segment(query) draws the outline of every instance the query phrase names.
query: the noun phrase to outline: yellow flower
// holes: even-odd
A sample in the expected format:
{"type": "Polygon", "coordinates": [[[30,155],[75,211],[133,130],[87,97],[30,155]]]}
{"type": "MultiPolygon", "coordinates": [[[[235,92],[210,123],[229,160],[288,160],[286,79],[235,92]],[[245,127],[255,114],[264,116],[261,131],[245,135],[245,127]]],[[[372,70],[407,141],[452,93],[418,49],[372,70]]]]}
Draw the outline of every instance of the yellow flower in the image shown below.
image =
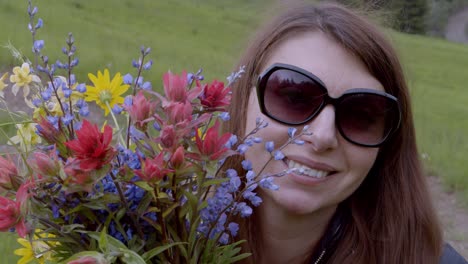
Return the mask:
{"type": "Polygon", "coordinates": [[[8,74],[9,73],[4,73],[6,74],[2,74],[4,75],[0,77],[0,97],[3,97],[4,96],[4,92],[3,91],[6,86],[6,83],[5,85],[4,81],[6,78],[8,74]]]}
{"type": "MultiPolygon", "coordinates": [[[[54,238],[54,235],[45,233],[41,233],[39,236],[35,235],[32,242],[22,238],[17,239],[18,243],[24,247],[15,250],[14,254],[22,257],[20,258],[17,263],[18,264],[38,263],[43,264],[47,261],[53,260],[49,245],[54,246],[59,242],[49,241],[48,242],[37,240],[43,238],[54,238]]],[[[40,230],[36,230],[36,233],[40,233],[40,230]]]]}
{"type": "Polygon", "coordinates": [[[12,91],[15,96],[19,90],[20,87],[24,87],[23,93],[25,98],[29,93],[30,91],[29,84],[32,82],[40,82],[40,80],[36,75],[30,74],[30,67],[28,63],[23,63],[21,67],[14,67],[13,71],[13,75],[10,76],[10,82],[14,83],[14,86],[12,87],[12,91]]]}
{"type": "Polygon", "coordinates": [[[9,141],[8,143],[9,145],[16,144],[20,144],[20,146],[21,150],[26,152],[32,150],[31,146],[35,145],[41,142],[41,140],[40,136],[35,133],[36,129],[36,123],[30,123],[26,124],[16,124],[17,131],[17,135],[12,137],[9,141]]]}
{"type": "Polygon", "coordinates": [[[86,96],[85,100],[90,102],[91,101],[95,101],[97,105],[104,109],[106,117],[109,113],[109,107],[112,107],[116,104],[121,104],[124,102],[124,98],[122,96],[128,89],[130,85],[123,84],[123,78],[120,73],[117,73],[111,81],[108,69],[105,69],[103,74],[99,70],[97,76],[90,73],[87,75],[94,85],[95,86],[87,86],[87,90],[85,93],[86,96]]]}

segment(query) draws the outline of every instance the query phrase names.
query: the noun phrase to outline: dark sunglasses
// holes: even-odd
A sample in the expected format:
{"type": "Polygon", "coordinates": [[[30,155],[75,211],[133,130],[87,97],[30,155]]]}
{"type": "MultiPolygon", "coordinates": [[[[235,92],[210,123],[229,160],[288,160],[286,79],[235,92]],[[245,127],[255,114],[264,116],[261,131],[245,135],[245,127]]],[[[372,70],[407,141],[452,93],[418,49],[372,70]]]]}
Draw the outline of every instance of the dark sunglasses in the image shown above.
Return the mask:
{"type": "Polygon", "coordinates": [[[360,88],[347,90],[344,94],[337,98],[330,97],[324,83],[317,77],[311,73],[301,68],[286,64],[276,63],[269,67],[258,77],[257,88],[258,99],[262,113],[271,118],[286,125],[302,125],[316,117],[327,104],[332,104],[335,109],[336,126],[343,137],[350,142],[364,147],[377,147],[383,144],[399,126],[401,117],[399,103],[397,98],[387,93],[372,89],[366,89],[360,88]]]}

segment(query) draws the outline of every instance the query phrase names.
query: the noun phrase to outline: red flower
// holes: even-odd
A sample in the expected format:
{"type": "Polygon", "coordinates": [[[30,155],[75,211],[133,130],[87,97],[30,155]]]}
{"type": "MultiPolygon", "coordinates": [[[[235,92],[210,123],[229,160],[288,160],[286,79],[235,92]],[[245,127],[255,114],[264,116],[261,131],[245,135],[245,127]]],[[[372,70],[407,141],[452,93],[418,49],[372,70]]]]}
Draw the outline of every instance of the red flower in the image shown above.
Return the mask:
{"type": "Polygon", "coordinates": [[[163,152],[159,152],[161,153],[153,159],[149,158],[146,158],[142,164],[142,169],[140,170],[136,170],[135,173],[143,180],[149,182],[162,179],[164,176],[173,171],[164,167],[166,167],[165,165],[163,152]]]}
{"type": "Polygon", "coordinates": [[[135,123],[136,128],[141,129],[139,130],[146,131],[147,119],[151,117],[155,111],[156,107],[156,103],[149,100],[144,96],[142,91],[139,91],[136,96],[133,97],[132,106],[124,106],[130,115],[130,116],[135,123]]]}
{"type": "Polygon", "coordinates": [[[22,206],[29,196],[28,189],[31,184],[32,183],[28,182],[22,185],[21,185],[16,194],[16,201],[0,196],[0,231],[4,232],[12,228],[15,228],[19,236],[23,238],[26,236],[27,230],[21,210],[22,206]]]}
{"type": "Polygon", "coordinates": [[[10,159],[6,159],[0,156],[0,187],[9,190],[13,188],[13,183],[18,176],[18,174],[17,169],[15,165],[10,159]]]}
{"type": "Polygon", "coordinates": [[[31,162],[34,166],[34,167],[38,172],[40,174],[43,176],[54,176],[58,174],[60,169],[60,162],[58,157],[56,153],[56,149],[54,147],[48,154],[40,152],[35,152],[34,155],[33,153],[34,157],[31,162]]]}
{"type": "Polygon", "coordinates": [[[196,135],[196,144],[201,155],[206,157],[210,160],[216,160],[222,155],[227,152],[228,148],[225,145],[231,136],[231,133],[226,133],[220,137],[219,132],[219,121],[217,120],[214,125],[207,130],[206,134],[203,139],[202,139],[198,133],[196,135]]]}
{"type": "Polygon", "coordinates": [[[183,123],[185,121],[191,121],[192,111],[193,113],[193,108],[191,104],[187,102],[186,103],[176,102],[171,102],[165,109],[166,112],[169,118],[170,123],[175,124],[179,123],[183,123]]]}
{"type": "Polygon", "coordinates": [[[102,134],[96,125],[93,125],[84,119],[81,129],[76,132],[77,136],[77,139],[67,142],[66,141],[66,146],[72,150],[75,156],[80,162],[80,168],[84,170],[95,170],[100,168],[111,161],[116,152],[110,145],[112,138],[112,129],[110,126],[106,125],[102,134]]]}
{"type": "Polygon", "coordinates": [[[204,85],[203,90],[199,97],[202,105],[206,108],[219,108],[230,104],[230,98],[231,100],[230,93],[231,89],[228,87],[224,87],[224,83],[214,80],[210,85],[204,85]]]}
{"type": "Polygon", "coordinates": [[[183,146],[179,146],[176,151],[175,151],[171,157],[170,161],[173,167],[177,169],[178,168],[182,166],[185,160],[184,153],[185,150],[183,146]]]}
{"type": "Polygon", "coordinates": [[[160,135],[159,140],[164,148],[168,148],[169,149],[173,147],[176,142],[176,133],[175,129],[173,125],[168,125],[163,128],[160,135]]]}
{"type": "Polygon", "coordinates": [[[163,81],[165,94],[168,100],[172,102],[180,102],[185,103],[191,101],[198,96],[202,89],[196,86],[194,89],[188,90],[188,84],[187,75],[184,70],[180,76],[173,74],[170,72],[165,73],[163,77],[163,81]]]}

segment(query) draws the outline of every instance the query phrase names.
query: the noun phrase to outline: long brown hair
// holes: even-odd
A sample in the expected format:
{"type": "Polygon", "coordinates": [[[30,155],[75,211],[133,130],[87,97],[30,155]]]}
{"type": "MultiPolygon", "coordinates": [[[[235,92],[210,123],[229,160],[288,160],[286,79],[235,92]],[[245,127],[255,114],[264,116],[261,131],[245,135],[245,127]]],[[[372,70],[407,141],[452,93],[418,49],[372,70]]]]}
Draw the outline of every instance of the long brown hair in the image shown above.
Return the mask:
{"type": "MultiPolygon", "coordinates": [[[[350,208],[351,216],[344,235],[329,263],[438,263],[442,247],[442,236],[420,163],[417,148],[409,94],[403,71],[394,48],[377,27],[356,13],[340,5],[320,3],[322,4],[302,4],[288,9],[258,32],[238,64],[245,65],[245,73],[242,79],[236,83],[232,90],[231,120],[226,125],[224,129],[237,135],[245,135],[245,123],[250,91],[257,75],[271,53],[279,42],[286,40],[290,35],[306,31],[321,31],[329,36],[362,61],[370,73],[382,83],[386,91],[398,98],[401,104],[402,114],[402,122],[398,130],[386,144],[381,147],[376,161],[362,185],[344,202],[350,208]]],[[[254,216],[241,224],[243,237],[248,240],[244,250],[253,252],[252,263],[259,257],[254,216]]],[[[239,169],[239,159],[233,158],[225,165],[239,169]]]]}

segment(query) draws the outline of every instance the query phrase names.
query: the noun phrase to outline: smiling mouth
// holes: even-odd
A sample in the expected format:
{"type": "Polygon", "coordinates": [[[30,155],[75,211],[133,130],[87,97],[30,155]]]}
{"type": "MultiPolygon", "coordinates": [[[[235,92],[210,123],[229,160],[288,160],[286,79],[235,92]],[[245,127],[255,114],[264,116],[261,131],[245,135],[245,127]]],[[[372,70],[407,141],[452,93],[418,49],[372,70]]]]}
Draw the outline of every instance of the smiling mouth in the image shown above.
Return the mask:
{"type": "Polygon", "coordinates": [[[292,160],[286,160],[289,169],[294,171],[294,173],[314,178],[318,179],[323,178],[331,174],[333,172],[314,169],[299,163],[292,160]]]}

